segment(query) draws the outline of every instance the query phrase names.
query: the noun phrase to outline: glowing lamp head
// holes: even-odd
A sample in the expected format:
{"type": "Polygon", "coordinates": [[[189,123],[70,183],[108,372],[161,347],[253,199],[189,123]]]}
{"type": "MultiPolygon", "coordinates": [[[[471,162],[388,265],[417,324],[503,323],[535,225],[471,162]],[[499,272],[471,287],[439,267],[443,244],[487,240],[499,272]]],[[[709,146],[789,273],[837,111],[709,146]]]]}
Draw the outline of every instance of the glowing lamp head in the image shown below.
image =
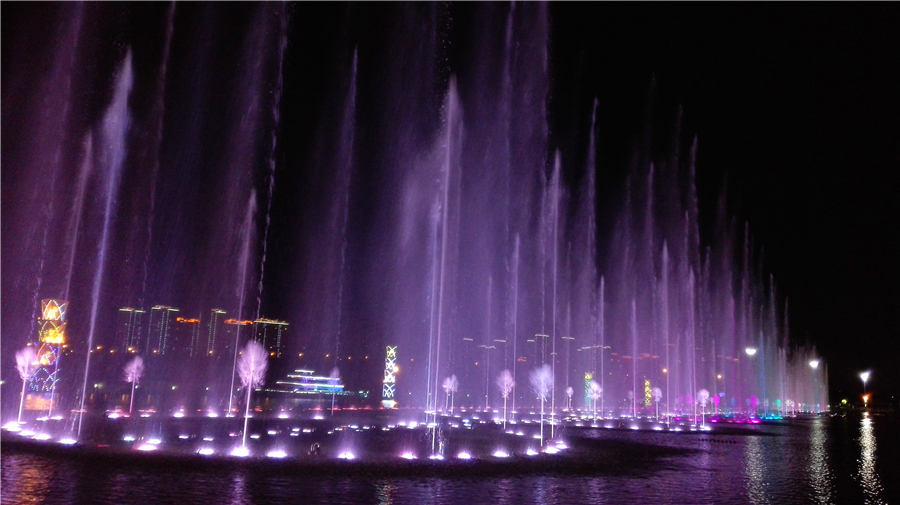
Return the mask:
{"type": "Polygon", "coordinates": [[[819,360],[811,360],[809,363],[810,367],[814,369],[817,369],[819,365],[819,360]]]}
{"type": "Polygon", "coordinates": [[[757,349],[751,347],[747,347],[745,350],[745,353],[749,356],[753,356],[756,354],[757,350],[757,349]]]}
{"type": "Polygon", "coordinates": [[[860,373],[860,377],[864,383],[867,382],[870,376],[870,372],[868,371],[860,373]]]}

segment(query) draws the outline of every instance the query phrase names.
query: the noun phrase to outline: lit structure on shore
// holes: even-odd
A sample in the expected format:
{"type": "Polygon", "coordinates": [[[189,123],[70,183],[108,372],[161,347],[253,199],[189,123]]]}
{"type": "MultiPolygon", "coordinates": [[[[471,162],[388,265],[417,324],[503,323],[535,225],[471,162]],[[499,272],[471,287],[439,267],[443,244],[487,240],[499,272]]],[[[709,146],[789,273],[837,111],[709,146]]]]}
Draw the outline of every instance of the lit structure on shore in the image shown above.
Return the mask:
{"type": "Polygon", "coordinates": [[[25,402],[25,410],[48,411],[48,417],[52,411],[56,400],[56,388],[59,377],[59,361],[62,350],[66,343],[66,313],[69,302],[55,299],[43,299],[42,304],[42,313],[39,319],[38,341],[35,343],[38,368],[31,380],[29,386],[30,391],[26,393],[25,402]]]}

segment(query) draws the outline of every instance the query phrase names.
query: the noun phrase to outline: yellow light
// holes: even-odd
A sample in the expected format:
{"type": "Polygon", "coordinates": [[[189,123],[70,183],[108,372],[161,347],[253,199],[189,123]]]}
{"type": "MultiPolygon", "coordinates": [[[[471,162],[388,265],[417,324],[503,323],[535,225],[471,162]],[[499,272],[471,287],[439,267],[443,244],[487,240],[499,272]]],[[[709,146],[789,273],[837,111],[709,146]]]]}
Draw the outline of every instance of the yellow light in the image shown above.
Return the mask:
{"type": "Polygon", "coordinates": [[[663,373],[667,373],[668,369],[667,371],[667,368],[663,368],[662,371],[663,373]]]}
{"type": "Polygon", "coordinates": [[[717,374],[717,379],[722,379],[722,375],[721,374],[717,374]]]}

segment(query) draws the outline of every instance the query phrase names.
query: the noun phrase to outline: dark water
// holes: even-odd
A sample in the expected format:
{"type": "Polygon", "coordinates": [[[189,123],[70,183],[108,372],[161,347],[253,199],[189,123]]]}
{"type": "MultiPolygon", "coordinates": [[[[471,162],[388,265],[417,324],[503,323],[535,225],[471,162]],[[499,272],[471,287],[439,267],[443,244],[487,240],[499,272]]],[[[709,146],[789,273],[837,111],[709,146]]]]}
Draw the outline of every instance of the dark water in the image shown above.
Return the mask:
{"type": "Polygon", "coordinates": [[[366,477],[304,472],[296,475],[272,472],[260,467],[189,469],[150,468],[107,464],[88,465],[72,460],[7,450],[2,454],[2,504],[68,504],[91,503],[126,504],[165,503],[208,504],[294,503],[460,504],[483,503],[560,503],[899,503],[900,487],[896,481],[900,473],[900,428],[896,417],[875,416],[871,418],[822,418],[767,426],[742,434],[675,434],[605,430],[585,430],[583,436],[690,449],[689,453],[662,457],[648,470],[621,469],[596,475],[531,474],[476,477],[366,477]]]}

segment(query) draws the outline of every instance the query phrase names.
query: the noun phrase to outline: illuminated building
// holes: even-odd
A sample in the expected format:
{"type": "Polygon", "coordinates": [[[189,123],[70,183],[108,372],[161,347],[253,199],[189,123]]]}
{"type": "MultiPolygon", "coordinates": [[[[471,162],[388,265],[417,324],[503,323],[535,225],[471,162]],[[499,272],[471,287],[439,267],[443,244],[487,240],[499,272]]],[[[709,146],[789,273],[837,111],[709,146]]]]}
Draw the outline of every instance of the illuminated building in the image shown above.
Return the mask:
{"type": "Polygon", "coordinates": [[[193,358],[202,354],[204,350],[201,346],[201,328],[200,319],[177,317],[175,321],[176,325],[175,330],[175,338],[172,347],[181,354],[186,354],[193,358]]]}
{"type": "Polygon", "coordinates": [[[146,311],[132,308],[121,308],[119,311],[116,332],[116,344],[120,347],[123,352],[137,353],[141,351],[141,337],[143,333],[146,314],[146,311]]]}
{"type": "Polygon", "coordinates": [[[396,375],[400,368],[396,365],[397,355],[397,346],[386,346],[386,353],[382,395],[382,404],[384,408],[393,408],[397,406],[396,397],[396,375]]]}
{"type": "Polygon", "coordinates": [[[273,357],[281,357],[283,352],[284,344],[283,337],[288,325],[287,322],[261,318],[253,322],[256,326],[255,331],[255,340],[261,344],[273,357]]]}
{"type": "Polygon", "coordinates": [[[66,342],[66,312],[68,302],[54,299],[44,299],[42,303],[42,317],[38,319],[39,327],[38,340],[34,346],[39,349],[36,354],[39,368],[31,380],[29,385],[31,391],[26,396],[24,408],[28,410],[46,410],[51,411],[56,400],[55,396],[56,386],[58,381],[59,361],[61,351],[66,342]]]}
{"type": "Polygon", "coordinates": [[[235,348],[235,344],[239,350],[245,343],[252,329],[244,330],[243,327],[252,326],[254,321],[247,320],[227,319],[223,321],[224,327],[224,337],[221,345],[217,352],[221,352],[225,353],[229,356],[233,355],[235,348]]]}
{"type": "Polygon", "coordinates": [[[172,336],[172,326],[174,322],[175,315],[179,310],[171,307],[158,305],[152,308],[150,312],[149,329],[145,351],[149,354],[156,354],[163,355],[174,349],[174,343],[172,336]]]}
{"type": "Polygon", "coordinates": [[[218,351],[217,344],[221,345],[220,339],[224,338],[222,324],[223,326],[226,313],[224,310],[218,309],[212,309],[207,323],[207,332],[206,347],[205,351],[207,355],[213,355],[218,351]]]}

